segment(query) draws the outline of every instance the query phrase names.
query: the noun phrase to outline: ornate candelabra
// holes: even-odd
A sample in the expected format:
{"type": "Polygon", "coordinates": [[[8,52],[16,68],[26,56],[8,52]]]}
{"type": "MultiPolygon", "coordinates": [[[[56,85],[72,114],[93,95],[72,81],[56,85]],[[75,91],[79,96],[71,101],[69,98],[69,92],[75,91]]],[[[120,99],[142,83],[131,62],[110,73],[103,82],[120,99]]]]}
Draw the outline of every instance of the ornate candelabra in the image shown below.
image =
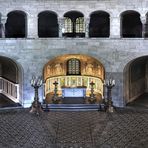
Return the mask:
{"type": "Polygon", "coordinates": [[[42,77],[37,77],[33,76],[31,80],[31,85],[34,89],[35,94],[33,103],[32,104],[30,112],[33,113],[39,114],[39,112],[42,112],[42,109],[40,101],[39,103],[38,91],[39,87],[41,87],[43,83],[43,82],[41,78],[42,77]]]}
{"type": "Polygon", "coordinates": [[[94,103],[96,100],[94,92],[94,87],[95,83],[92,81],[90,84],[91,88],[90,92],[91,90],[89,102],[92,103],[94,103]]]}
{"type": "Polygon", "coordinates": [[[107,108],[109,112],[113,112],[114,110],[112,99],[112,89],[115,85],[115,80],[114,80],[111,78],[106,80],[105,79],[104,84],[107,88],[107,108]]]}
{"type": "Polygon", "coordinates": [[[54,89],[54,93],[53,100],[52,98],[53,103],[59,103],[60,99],[58,97],[58,92],[57,94],[58,90],[58,82],[56,81],[52,84],[56,87],[54,89]]]}

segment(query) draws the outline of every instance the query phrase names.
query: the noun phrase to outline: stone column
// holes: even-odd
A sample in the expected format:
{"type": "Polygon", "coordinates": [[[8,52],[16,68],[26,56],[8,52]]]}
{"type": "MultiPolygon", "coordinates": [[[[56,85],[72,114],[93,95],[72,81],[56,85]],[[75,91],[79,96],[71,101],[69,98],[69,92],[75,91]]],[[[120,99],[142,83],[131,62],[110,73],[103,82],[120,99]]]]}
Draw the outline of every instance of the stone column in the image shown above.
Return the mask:
{"type": "Polygon", "coordinates": [[[28,29],[27,27],[27,38],[38,38],[38,17],[36,16],[28,16],[28,20],[27,25],[28,29]]]}
{"type": "Polygon", "coordinates": [[[110,16],[110,38],[120,38],[120,18],[117,16],[110,16]]]}
{"type": "Polygon", "coordinates": [[[2,37],[3,38],[5,38],[5,33],[6,29],[5,31],[5,25],[7,21],[7,16],[2,16],[1,19],[1,26],[2,24],[1,28],[2,30],[1,29],[2,37]]]}
{"type": "Polygon", "coordinates": [[[144,38],[146,33],[146,17],[145,16],[141,16],[140,18],[142,25],[142,38],[144,38]]]}
{"type": "Polygon", "coordinates": [[[59,37],[62,37],[62,35],[64,32],[64,18],[58,17],[58,21],[59,29],[59,37]]]}
{"type": "Polygon", "coordinates": [[[84,19],[85,21],[85,37],[87,37],[88,39],[89,35],[89,27],[90,21],[90,17],[84,19]]]}

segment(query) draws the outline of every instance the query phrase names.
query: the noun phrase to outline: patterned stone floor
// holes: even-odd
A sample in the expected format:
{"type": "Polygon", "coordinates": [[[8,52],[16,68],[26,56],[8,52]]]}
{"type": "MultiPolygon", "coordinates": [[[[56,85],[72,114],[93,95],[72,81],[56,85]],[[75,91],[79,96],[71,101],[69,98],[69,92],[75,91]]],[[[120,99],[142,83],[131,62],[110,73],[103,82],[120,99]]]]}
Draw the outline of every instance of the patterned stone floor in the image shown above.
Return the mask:
{"type": "Polygon", "coordinates": [[[0,148],[148,148],[148,110],[140,109],[118,109],[113,113],[99,112],[95,111],[87,112],[42,112],[39,116],[29,113],[29,110],[18,110],[0,111],[0,148]]]}

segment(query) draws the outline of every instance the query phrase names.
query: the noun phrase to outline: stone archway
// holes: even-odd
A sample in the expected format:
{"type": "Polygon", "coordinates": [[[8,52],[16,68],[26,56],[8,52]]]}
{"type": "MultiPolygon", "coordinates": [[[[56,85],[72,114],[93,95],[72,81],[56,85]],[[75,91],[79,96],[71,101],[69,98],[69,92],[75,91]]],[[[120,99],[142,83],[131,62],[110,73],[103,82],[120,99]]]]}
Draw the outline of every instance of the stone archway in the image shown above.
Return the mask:
{"type": "Polygon", "coordinates": [[[131,102],[136,99],[143,94],[148,92],[148,61],[148,56],[142,56],[144,57],[139,57],[131,61],[125,66],[124,71],[124,96],[125,102],[126,104],[130,102],[131,102]]]}
{"type": "Polygon", "coordinates": [[[26,13],[20,10],[14,10],[16,11],[12,11],[8,13],[7,18],[8,16],[7,21],[5,25],[5,36],[8,38],[25,38],[27,34],[27,33],[26,29],[27,31],[26,25],[27,27],[26,23],[27,21],[26,17],[26,13]]]}
{"type": "Polygon", "coordinates": [[[3,95],[4,102],[3,100],[1,106],[3,107],[7,106],[12,107],[10,106],[15,106],[23,104],[22,95],[22,69],[20,65],[18,63],[11,59],[7,57],[0,56],[0,88],[0,94],[3,95]],[[6,104],[4,103],[7,102],[6,104]]]}
{"type": "MultiPolygon", "coordinates": [[[[55,81],[58,82],[58,96],[62,98],[67,95],[64,96],[65,92],[63,94],[63,88],[86,88],[85,91],[85,96],[82,97],[89,97],[91,92],[90,83],[91,82],[93,81],[95,83],[94,88],[94,93],[97,98],[97,101],[101,101],[99,100],[102,99],[103,95],[103,84],[105,72],[104,66],[99,61],[92,57],[84,55],[76,54],[69,54],[65,55],[59,56],[49,61],[44,67],[44,71],[45,91],[45,97],[47,101],[48,99],[48,103],[52,103],[52,97],[54,93],[54,88],[55,88],[53,84],[55,81]],[[67,64],[71,64],[70,66],[67,64]],[[76,74],[75,72],[76,69],[76,74]]],[[[76,93],[75,95],[71,97],[77,97],[76,93]]]]}

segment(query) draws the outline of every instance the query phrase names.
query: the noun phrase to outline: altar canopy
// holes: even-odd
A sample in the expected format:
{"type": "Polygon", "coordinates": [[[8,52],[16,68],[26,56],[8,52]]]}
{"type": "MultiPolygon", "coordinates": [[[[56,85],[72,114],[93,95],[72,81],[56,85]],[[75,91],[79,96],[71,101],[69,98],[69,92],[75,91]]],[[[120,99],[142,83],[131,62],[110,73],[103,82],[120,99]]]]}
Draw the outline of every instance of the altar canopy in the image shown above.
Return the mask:
{"type": "MultiPolygon", "coordinates": [[[[103,97],[103,84],[101,79],[99,78],[87,76],[58,76],[60,77],[56,77],[48,78],[46,81],[46,87],[45,94],[51,93],[51,95],[53,91],[54,93],[54,88],[56,87],[52,84],[56,81],[58,84],[58,95],[61,96],[66,96],[62,93],[65,93],[67,96],[71,92],[72,94],[72,91],[76,93],[74,94],[78,96],[78,92],[80,97],[84,96],[83,97],[91,95],[90,94],[90,90],[91,88],[90,83],[93,81],[95,83],[94,88],[94,93],[97,94],[101,94],[103,97]]],[[[74,98],[74,95],[73,96],[74,98]]]]}
{"type": "Polygon", "coordinates": [[[45,65],[44,69],[45,89],[45,98],[47,94],[49,95],[54,93],[54,88],[56,87],[52,84],[56,81],[58,83],[57,88],[57,92],[59,97],[89,97],[91,92],[91,88],[90,84],[91,82],[95,83],[94,88],[94,93],[103,96],[103,88],[104,72],[104,68],[100,62],[93,58],[85,55],[79,55],[75,54],[77,55],[66,55],[58,57],[50,61],[45,65]]]}

